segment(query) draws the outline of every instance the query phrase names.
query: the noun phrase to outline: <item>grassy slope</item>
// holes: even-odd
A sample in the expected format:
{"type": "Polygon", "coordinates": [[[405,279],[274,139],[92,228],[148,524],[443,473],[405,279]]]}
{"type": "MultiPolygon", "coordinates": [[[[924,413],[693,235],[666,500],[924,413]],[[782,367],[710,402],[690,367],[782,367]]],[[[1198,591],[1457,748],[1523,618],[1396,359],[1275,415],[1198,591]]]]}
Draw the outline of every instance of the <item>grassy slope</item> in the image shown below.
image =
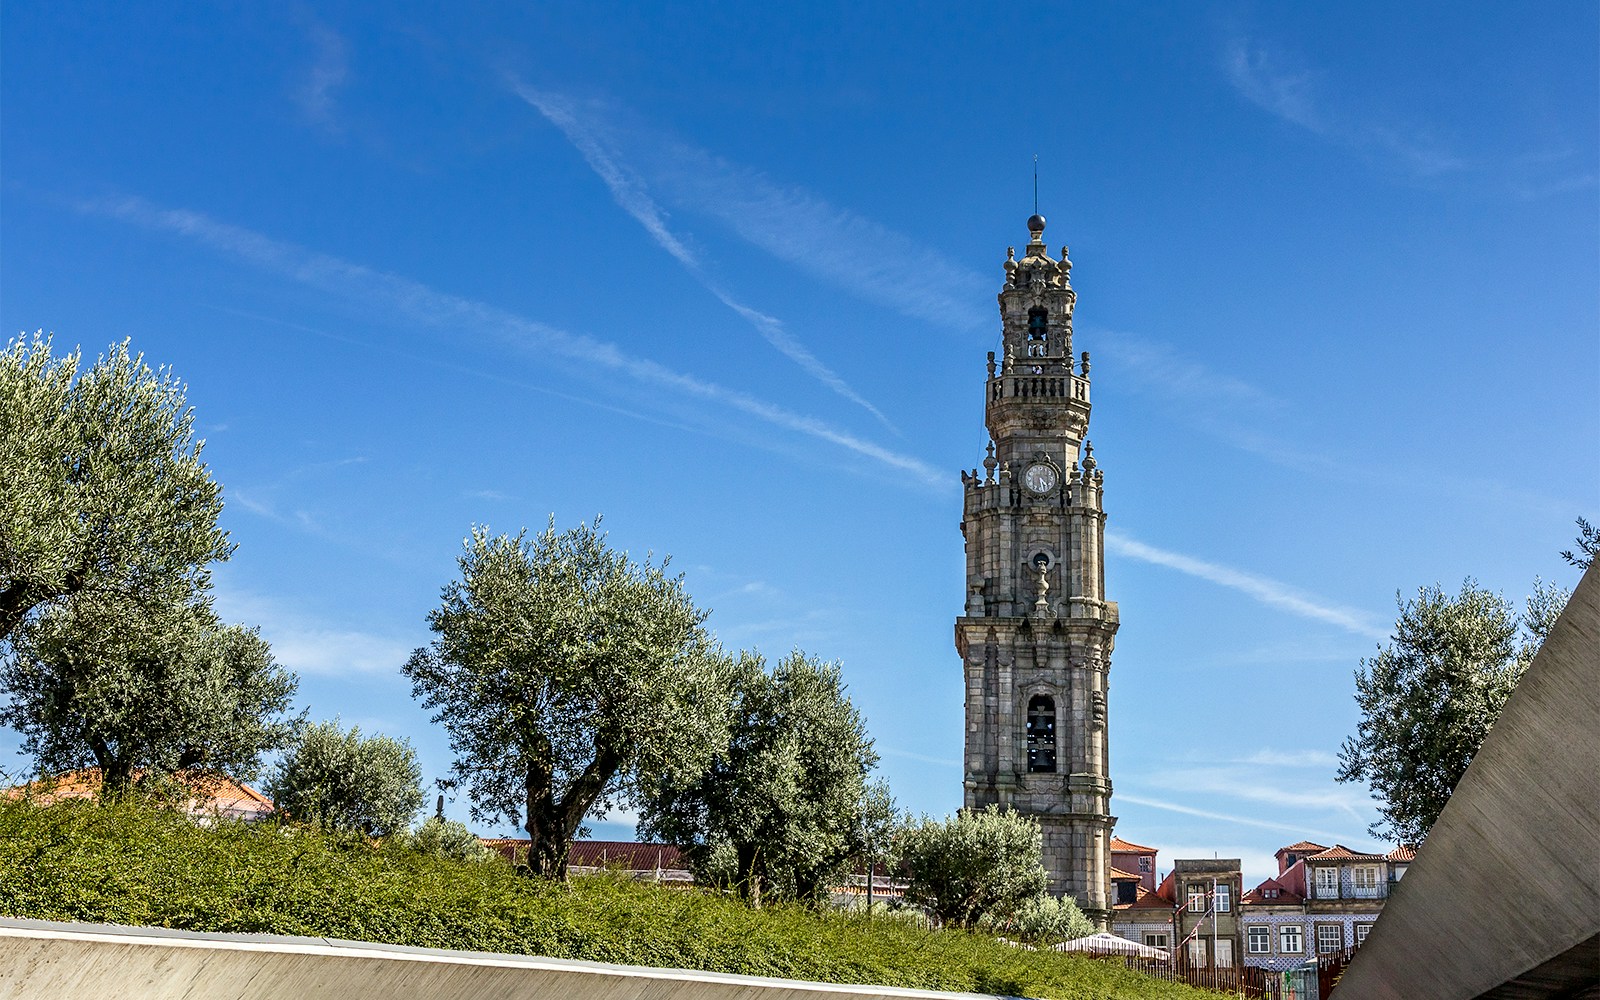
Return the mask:
{"type": "Polygon", "coordinates": [[[466,864],[348,843],[268,824],[202,829],[174,815],[137,807],[68,803],[46,808],[0,801],[0,915],[162,926],[187,929],[312,935],[419,946],[504,952],[814,980],[1067,998],[1200,997],[1213,995],[1128,972],[1118,965],[1067,955],[1021,951],[969,933],[925,931],[896,921],[781,907],[755,911],[715,894],[669,890],[601,875],[555,886],[518,876],[504,863],[466,864]]]}

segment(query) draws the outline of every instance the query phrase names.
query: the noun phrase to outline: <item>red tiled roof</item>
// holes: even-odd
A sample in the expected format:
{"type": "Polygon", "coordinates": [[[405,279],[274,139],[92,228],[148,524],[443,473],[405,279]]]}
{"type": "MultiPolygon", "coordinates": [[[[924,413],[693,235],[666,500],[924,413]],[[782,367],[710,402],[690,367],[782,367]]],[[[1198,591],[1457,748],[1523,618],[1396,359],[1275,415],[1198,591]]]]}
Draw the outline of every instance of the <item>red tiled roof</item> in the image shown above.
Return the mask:
{"type": "Polygon", "coordinates": [[[1110,878],[1113,880],[1121,879],[1139,881],[1143,876],[1124,871],[1113,866],[1110,869],[1110,878]]]}
{"type": "MultiPolygon", "coordinates": [[[[568,860],[569,866],[584,868],[616,867],[625,871],[652,872],[658,870],[680,870],[686,868],[678,847],[665,844],[615,841],[579,840],[571,842],[568,860]]],[[[527,847],[530,842],[527,838],[480,838],[481,843],[510,859],[518,849],[527,847]]]]}
{"type": "Polygon", "coordinates": [[[1247,904],[1279,905],[1286,904],[1300,905],[1304,901],[1304,897],[1288,888],[1276,879],[1269,878],[1243,896],[1242,903],[1247,904]],[[1277,889],[1277,896],[1266,896],[1266,890],[1277,889]]]}
{"type": "Polygon", "coordinates": [[[1138,845],[1115,836],[1110,839],[1110,849],[1115,852],[1140,853],[1158,853],[1155,848],[1138,845]]]}
{"type": "Polygon", "coordinates": [[[1172,900],[1165,898],[1158,892],[1142,888],[1133,904],[1124,904],[1123,909],[1158,909],[1171,910],[1175,905],[1172,900]]]}
{"type": "Polygon", "coordinates": [[[1414,847],[1409,845],[1400,845],[1384,856],[1387,861],[1404,863],[1414,861],[1416,856],[1416,851],[1414,847]]]}
{"type": "MultiPolygon", "coordinates": [[[[277,810],[270,799],[246,785],[223,776],[213,775],[180,775],[173,776],[192,793],[193,797],[188,805],[191,811],[254,813],[270,813],[277,810]]],[[[8,789],[3,793],[12,799],[28,794],[41,804],[46,805],[66,799],[96,798],[101,793],[103,781],[99,767],[92,767],[67,772],[8,789]]],[[[134,771],[134,781],[142,777],[142,771],[134,771]]]]}
{"type": "Polygon", "coordinates": [[[1324,851],[1329,849],[1324,845],[1308,841],[1302,841],[1282,848],[1275,852],[1278,856],[1288,852],[1312,853],[1324,851]]]}
{"type": "Polygon", "coordinates": [[[1312,855],[1305,860],[1309,861],[1378,860],[1384,860],[1382,855],[1355,852],[1341,845],[1336,844],[1331,848],[1326,849],[1319,853],[1312,855]]]}

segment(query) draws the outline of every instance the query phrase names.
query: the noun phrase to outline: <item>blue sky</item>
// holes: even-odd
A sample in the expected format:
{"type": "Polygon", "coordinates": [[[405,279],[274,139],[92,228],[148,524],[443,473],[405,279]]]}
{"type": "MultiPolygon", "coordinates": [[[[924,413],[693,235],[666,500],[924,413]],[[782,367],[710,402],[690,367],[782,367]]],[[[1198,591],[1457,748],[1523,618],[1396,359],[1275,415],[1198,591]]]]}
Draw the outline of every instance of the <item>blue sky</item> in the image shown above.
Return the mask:
{"type": "Polygon", "coordinates": [[[448,767],[448,747],[398,675],[473,523],[505,532],[603,515],[617,547],[670,554],[723,642],[777,656],[794,646],[842,663],[903,805],[938,814],[960,806],[961,682],[951,625],[964,600],[958,471],[983,459],[982,382],[1006,247],[1025,243],[1035,153],[1048,242],[1072,247],[1079,346],[1094,356],[1093,440],[1106,475],[1109,595],[1122,606],[1109,709],[1118,834],[1174,857],[1243,856],[1248,875],[1265,876],[1273,849],[1304,837],[1361,846],[1373,814],[1363,789],[1334,782],[1336,748],[1355,725],[1352,670],[1388,634],[1396,592],[1470,576],[1520,602],[1536,575],[1570,585],[1573,518],[1600,515],[1600,236],[1597,232],[1597,14],[1592,3],[1485,4],[833,5],[457,5],[181,6],[7,4],[0,16],[0,325],[96,350],[123,338],[186,378],[238,552],[216,577],[223,613],[263,628],[313,714],[412,739],[431,779],[448,767]]]}

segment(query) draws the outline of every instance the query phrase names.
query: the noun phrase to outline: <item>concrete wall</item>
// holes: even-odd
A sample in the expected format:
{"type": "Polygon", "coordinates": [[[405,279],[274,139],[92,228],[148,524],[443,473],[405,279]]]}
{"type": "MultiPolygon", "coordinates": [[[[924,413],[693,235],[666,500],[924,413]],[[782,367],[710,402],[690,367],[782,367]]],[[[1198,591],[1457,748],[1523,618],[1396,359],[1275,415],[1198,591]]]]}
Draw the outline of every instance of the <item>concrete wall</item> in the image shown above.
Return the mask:
{"type": "Polygon", "coordinates": [[[1507,705],[1337,989],[1337,999],[1402,998],[1550,997],[1600,994],[1600,570],[1590,569],[1507,705]]]}
{"type": "Polygon", "coordinates": [[[0,997],[36,1000],[112,1000],[116,998],[238,1000],[338,997],[342,1000],[391,1000],[396,997],[465,998],[480,1000],[544,997],[584,1000],[848,1000],[855,998],[953,998],[973,995],[876,987],[849,986],[495,954],[411,948],[313,938],[193,933],[161,929],[0,919],[0,997]]]}

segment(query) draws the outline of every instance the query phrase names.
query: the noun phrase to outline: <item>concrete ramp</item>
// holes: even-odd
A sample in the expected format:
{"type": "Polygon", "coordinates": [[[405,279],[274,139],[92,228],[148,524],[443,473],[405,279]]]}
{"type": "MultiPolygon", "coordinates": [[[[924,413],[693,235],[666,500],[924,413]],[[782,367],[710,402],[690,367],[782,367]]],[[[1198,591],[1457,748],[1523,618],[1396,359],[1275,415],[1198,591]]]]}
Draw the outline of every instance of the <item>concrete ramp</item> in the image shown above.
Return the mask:
{"type": "Polygon", "coordinates": [[[1600,568],[1589,568],[1501,714],[1335,992],[1335,1000],[1519,1000],[1600,997],[1600,568]]]}
{"type": "Polygon", "coordinates": [[[0,998],[38,1000],[264,1000],[336,997],[342,1000],[559,998],[571,1000],[847,1000],[854,998],[973,998],[973,994],[831,984],[499,954],[414,948],[316,938],[202,933],[153,928],[0,919],[0,998]]]}

